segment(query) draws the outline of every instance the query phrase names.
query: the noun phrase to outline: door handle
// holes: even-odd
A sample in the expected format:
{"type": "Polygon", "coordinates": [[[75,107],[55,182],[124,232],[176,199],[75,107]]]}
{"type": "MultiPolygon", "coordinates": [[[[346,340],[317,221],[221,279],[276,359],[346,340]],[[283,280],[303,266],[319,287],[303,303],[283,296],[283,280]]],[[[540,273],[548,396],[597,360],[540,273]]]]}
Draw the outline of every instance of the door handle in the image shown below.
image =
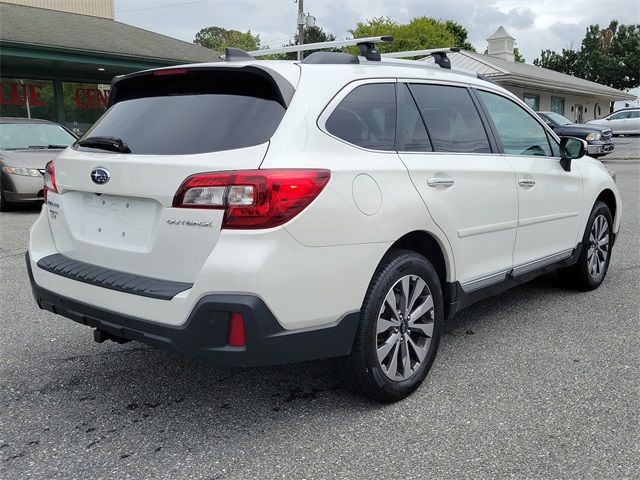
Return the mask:
{"type": "Polygon", "coordinates": [[[531,179],[520,179],[519,178],[518,183],[521,187],[532,187],[536,185],[536,184],[535,180],[531,179]]]}
{"type": "Polygon", "coordinates": [[[453,179],[447,178],[443,178],[433,177],[426,180],[429,187],[449,187],[453,185],[455,183],[453,179]]]}

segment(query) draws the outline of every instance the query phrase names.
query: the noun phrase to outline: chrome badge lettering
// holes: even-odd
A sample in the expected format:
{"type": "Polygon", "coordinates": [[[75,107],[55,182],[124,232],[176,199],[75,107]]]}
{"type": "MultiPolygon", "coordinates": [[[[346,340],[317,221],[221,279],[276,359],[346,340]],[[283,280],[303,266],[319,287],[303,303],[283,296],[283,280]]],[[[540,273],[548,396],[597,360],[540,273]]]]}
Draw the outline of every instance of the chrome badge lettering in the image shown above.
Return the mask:
{"type": "Polygon", "coordinates": [[[191,226],[208,227],[212,227],[213,221],[196,221],[177,219],[168,219],[166,224],[173,225],[182,225],[191,226]]]}

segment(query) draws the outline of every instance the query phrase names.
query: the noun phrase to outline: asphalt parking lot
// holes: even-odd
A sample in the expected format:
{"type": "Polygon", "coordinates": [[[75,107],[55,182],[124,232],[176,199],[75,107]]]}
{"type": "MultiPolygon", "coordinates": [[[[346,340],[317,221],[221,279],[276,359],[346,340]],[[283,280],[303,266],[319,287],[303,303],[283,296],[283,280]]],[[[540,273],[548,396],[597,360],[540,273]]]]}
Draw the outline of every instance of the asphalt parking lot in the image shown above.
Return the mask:
{"type": "Polygon", "coordinates": [[[599,479],[638,478],[640,462],[640,161],[612,161],[625,204],[622,228],[605,284],[596,292],[580,293],[559,288],[552,274],[466,309],[447,324],[440,352],[426,384],[407,400],[385,407],[356,398],[341,388],[327,361],[261,369],[218,367],[137,344],[93,343],[90,329],[37,309],[31,296],[24,264],[27,231],[38,210],[28,209],[0,215],[0,479],[48,478],[75,479],[182,478],[225,479],[308,478],[430,478],[599,479]]]}

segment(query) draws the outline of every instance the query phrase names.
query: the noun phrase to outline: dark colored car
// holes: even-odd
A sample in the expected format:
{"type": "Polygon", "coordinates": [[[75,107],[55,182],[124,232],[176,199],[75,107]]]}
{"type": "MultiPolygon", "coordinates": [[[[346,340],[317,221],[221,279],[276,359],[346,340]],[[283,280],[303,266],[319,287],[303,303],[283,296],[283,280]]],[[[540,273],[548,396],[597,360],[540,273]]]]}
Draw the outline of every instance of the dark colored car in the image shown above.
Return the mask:
{"type": "Polygon", "coordinates": [[[558,113],[554,112],[536,112],[554,131],[559,137],[568,136],[584,139],[587,143],[587,152],[590,157],[597,158],[606,155],[614,150],[615,146],[612,139],[612,131],[609,127],[573,123],[569,119],[558,113]]]}
{"type": "Polygon", "coordinates": [[[75,142],[76,138],[71,132],[59,124],[45,120],[20,118],[0,117],[0,211],[9,211],[14,204],[43,201],[44,182],[43,177],[46,163],[54,158],[59,152],[75,142]]]}

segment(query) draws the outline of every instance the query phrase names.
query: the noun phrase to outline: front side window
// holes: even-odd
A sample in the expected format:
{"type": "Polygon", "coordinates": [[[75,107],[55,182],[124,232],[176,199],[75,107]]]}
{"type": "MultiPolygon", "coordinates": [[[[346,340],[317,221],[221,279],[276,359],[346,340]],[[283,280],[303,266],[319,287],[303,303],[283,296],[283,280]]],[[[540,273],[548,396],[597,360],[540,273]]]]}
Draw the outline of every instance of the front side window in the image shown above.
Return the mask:
{"type": "Polygon", "coordinates": [[[543,126],[537,121],[524,109],[512,101],[499,95],[480,90],[477,92],[495,126],[496,131],[503,145],[504,153],[514,155],[541,156],[551,156],[552,154],[546,132],[543,126]]]}
{"type": "Polygon", "coordinates": [[[325,123],[325,127],[328,132],[345,141],[364,148],[379,150],[395,150],[396,120],[396,102],[395,83],[376,83],[358,86],[348,94],[331,114],[325,123]]]}
{"type": "Polygon", "coordinates": [[[434,151],[445,152],[484,153],[490,153],[491,149],[488,138],[479,114],[467,89],[463,87],[459,87],[424,84],[411,84],[410,88],[426,124],[427,129],[434,151]]]}
{"type": "Polygon", "coordinates": [[[609,120],[620,120],[624,119],[629,118],[629,112],[620,112],[609,117],[609,120]]]}

